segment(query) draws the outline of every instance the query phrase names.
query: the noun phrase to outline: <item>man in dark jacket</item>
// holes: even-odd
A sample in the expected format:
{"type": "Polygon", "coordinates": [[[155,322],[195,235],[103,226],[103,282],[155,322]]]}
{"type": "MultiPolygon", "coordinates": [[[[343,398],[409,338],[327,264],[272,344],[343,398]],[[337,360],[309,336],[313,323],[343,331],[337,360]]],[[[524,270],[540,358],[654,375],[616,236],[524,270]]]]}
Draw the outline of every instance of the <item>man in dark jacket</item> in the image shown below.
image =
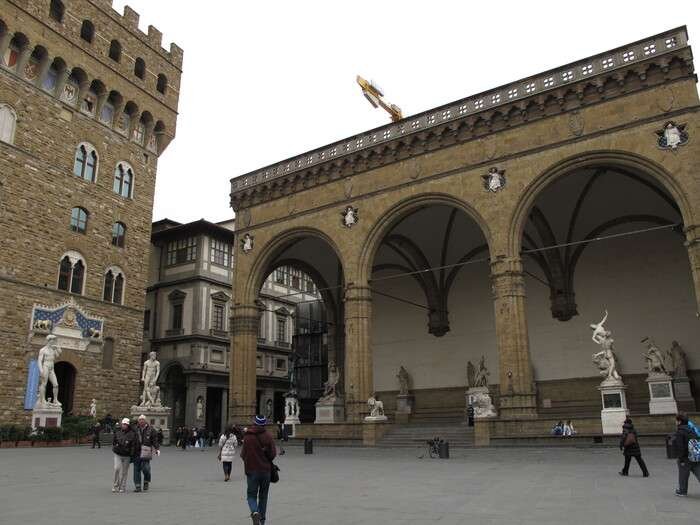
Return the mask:
{"type": "Polygon", "coordinates": [[[264,525],[266,518],[266,510],[272,466],[272,462],[276,456],[276,449],[273,437],[265,430],[266,418],[256,415],[254,425],[248,428],[244,436],[240,455],[244,462],[245,472],[247,479],[247,499],[251,514],[251,518],[254,525],[264,525]]]}
{"type": "Polygon", "coordinates": [[[100,437],[101,426],[99,422],[93,426],[91,430],[92,438],[92,447],[90,448],[94,449],[97,444],[97,448],[101,448],[100,437]]]}
{"type": "Polygon", "coordinates": [[[633,456],[639,465],[644,477],[650,477],[645,463],[641,455],[641,450],[639,445],[637,433],[630,418],[626,418],[622,428],[623,430],[620,441],[620,448],[623,452],[625,460],[623,470],[618,473],[623,476],[628,476],[631,460],[633,456]]]}
{"type": "Polygon", "coordinates": [[[153,455],[159,455],[159,444],[156,430],[148,424],[146,417],[140,414],[135,432],[137,439],[137,445],[134,458],[134,476],[135,492],[141,492],[142,472],[143,474],[143,490],[148,492],[151,479],[151,467],[150,462],[153,455]]]}
{"type": "Polygon", "coordinates": [[[137,438],[130,426],[130,422],[128,418],[124,418],[121,422],[120,428],[116,429],[113,437],[114,467],[114,479],[112,492],[126,493],[126,483],[130,462],[132,458],[135,454],[137,438]]]}
{"type": "Polygon", "coordinates": [[[700,463],[693,463],[688,460],[688,443],[690,439],[694,439],[700,436],[696,436],[694,432],[688,427],[688,418],[680,414],[676,416],[676,421],[678,425],[676,433],[676,438],[679,449],[679,456],[677,461],[678,465],[679,479],[679,487],[674,494],[680,497],[687,497],[689,476],[691,471],[700,482],[700,463]]]}

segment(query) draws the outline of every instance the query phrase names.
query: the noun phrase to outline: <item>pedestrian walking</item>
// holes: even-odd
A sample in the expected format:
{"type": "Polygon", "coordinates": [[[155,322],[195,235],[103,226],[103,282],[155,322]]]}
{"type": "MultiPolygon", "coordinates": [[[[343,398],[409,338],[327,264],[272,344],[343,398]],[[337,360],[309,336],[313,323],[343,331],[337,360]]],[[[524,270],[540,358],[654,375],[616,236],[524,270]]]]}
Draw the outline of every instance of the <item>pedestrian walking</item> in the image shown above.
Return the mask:
{"type": "Polygon", "coordinates": [[[265,429],[266,421],[265,417],[256,416],[253,426],[246,428],[240,455],[243,460],[247,482],[247,500],[251,514],[251,518],[254,525],[264,525],[266,518],[266,512],[272,467],[272,462],[277,454],[273,438],[265,429]]]}
{"type": "Polygon", "coordinates": [[[206,437],[207,433],[206,429],[203,427],[199,429],[198,434],[198,441],[199,447],[201,451],[205,451],[204,450],[206,446],[206,437]]]}
{"type": "Polygon", "coordinates": [[[187,427],[183,427],[181,431],[181,433],[180,444],[183,451],[187,451],[186,450],[188,444],[189,436],[188,428],[187,427]]]}
{"type": "Polygon", "coordinates": [[[238,441],[232,427],[229,426],[221,436],[218,445],[218,460],[222,463],[224,474],[224,481],[228,482],[230,479],[232,468],[232,463],[236,454],[236,448],[238,444],[238,441]]]}
{"type": "Polygon", "coordinates": [[[649,473],[645,463],[641,455],[641,450],[639,444],[637,431],[635,430],[631,418],[626,418],[623,424],[622,430],[623,430],[620,440],[620,449],[623,453],[625,459],[624,468],[618,473],[623,476],[628,476],[631,459],[635,458],[643,474],[643,477],[649,477],[649,473]]]}
{"type": "Polygon", "coordinates": [[[101,448],[100,437],[101,426],[99,422],[98,422],[91,428],[92,442],[92,447],[90,448],[94,449],[97,444],[97,449],[101,448]]]}
{"type": "Polygon", "coordinates": [[[136,436],[130,426],[130,422],[128,418],[124,418],[121,422],[120,428],[114,431],[112,448],[114,455],[114,478],[112,492],[116,492],[125,493],[129,467],[131,460],[135,453],[137,440],[136,436]]]}
{"type": "Polygon", "coordinates": [[[688,445],[691,439],[694,440],[700,438],[691,427],[687,416],[680,414],[676,416],[677,428],[674,440],[676,444],[678,457],[677,461],[679,482],[675,494],[680,497],[686,497],[688,490],[688,484],[691,471],[700,483],[700,462],[690,461],[697,458],[689,458],[689,450],[688,445]]]}
{"type": "Polygon", "coordinates": [[[164,435],[162,429],[159,428],[157,431],[157,437],[159,448],[162,444],[164,439],[164,435]]]}
{"type": "Polygon", "coordinates": [[[145,416],[140,414],[135,431],[137,440],[137,444],[134,456],[134,478],[135,492],[141,492],[142,488],[142,476],[143,478],[143,490],[148,492],[151,479],[151,458],[160,454],[157,433],[153,427],[149,425],[145,416]]]}

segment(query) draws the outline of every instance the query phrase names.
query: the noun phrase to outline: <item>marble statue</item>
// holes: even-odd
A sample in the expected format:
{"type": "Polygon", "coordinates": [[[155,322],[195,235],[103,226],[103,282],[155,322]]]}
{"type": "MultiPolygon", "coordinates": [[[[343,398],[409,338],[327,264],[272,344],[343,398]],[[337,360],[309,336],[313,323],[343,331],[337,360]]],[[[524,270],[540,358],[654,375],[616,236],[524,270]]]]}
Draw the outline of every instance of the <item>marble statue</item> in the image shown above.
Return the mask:
{"type": "Polygon", "coordinates": [[[592,340],[597,344],[601,346],[602,350],[592,355],[592,360],[597,366],[600,372],[600,375],[605,377],[605,381],[620,381],[621,377],[617,370],[617,359],[614,352],[613,345],[614,342],[611,331],[607,330],[604,326],[608,316],[607,309],[604,317],[599,324],[591,324],[590,327],[594,330],[592,340]]]}
{"type": "Polygon", "coordinates": [[[143,391],[141,398],[141,406],[159,406],[159,388],[155,385],[160,373],[160,364],[156,358],[156,352],[150,352],[148,360],[144,362],[141,379],[144,384],[143,391]]]}
{"type": "Polygon", "coordinates": [[[672,346],[668,353],[668,361],[670,364],[671,371],[673,374],[674,378],[683,378],[687,377],[687,369],[686,356],[684,351],[677,341],[673,341],[672,346]]]}
{"type": "Polygon", "coordinates": [[[203,419],[204,410],[203,401],[202,397],[198,397],[196,403],[196,418],[199,420],[203,419]]]}
{"type": "Polygon", "coordinates": [[[59,385],[55,374],[54,367],[56,359],[60,356],[61,350],[56,341],[56,336],[50,334],[46,336],[46,345],[40,349],[38,356],[37,364],[40,372],[39,389],[39,395],[36,406],[40,407],[53,406],[60,406],[60,402],[58,401],[59,385]],[[50,401],[46,399],[46,388],[49,381],[53,389],[53,397],[50,401]]]}
{"type": "Polygon", "coordinates": [[[96,399],[93,398],[91,402],[90,407],[89,413],[91,417],[95,418],[97,413],[96,406],[96,399]]]}
{"type": "Polygon", "coordinates": [[[268,399],[266,403],[266,410],[265,417],[269,420],[271,420],[273,416],[273,403],[272,399],[268,399]]]}
{"type": "Polygon", "coordinates": [[[496,417],[497,415],[490,394],[484,391],[485,392],[476,392],[471,395],[471,402],[470,406],[474,409],[474,418],[481,418],[496,417]]]}
{"type": "Polygon", "coordinates": [[[397,376],[396,376],[399,382],[399,396],[407,396],[409,393],[409,384],[410,378],[408,373],[405,368],[401,366],[397,376]]]}
{"type": "Polygon", "coordinates": [[[470,360],[467,365],[467,385],[469,388],[488,387],[488,376],[490,375],[485,365],[485,356],[481,357],[478,370],[470,360]]]}
{"type": "Polygon", "coordinates": [[[646,363],[646,367],[649,374],[668,374],[663,353],[661,351],[650,338],[646,338],[641,341],[646,342],[647,348],[647,352],[643,353],[646,363]]]}
{"type": "Polygon", "coordinates": [[[340,374],[334,361],[329,361],[328,380],[323,384],[324,390],[322,397],[319,399],[319,403],[332,403],[338,398],[338,383],[340,379],[340,374]]]}
{"type": "Polygon", "coordinates": [[[370,397],[367,402],[370,412],[369,416],[372,417],[384,416],[385,415],[384,411],[383,402],[379,400],[377,400],[375,396],[377,394],[373,393],[370,397]]]}

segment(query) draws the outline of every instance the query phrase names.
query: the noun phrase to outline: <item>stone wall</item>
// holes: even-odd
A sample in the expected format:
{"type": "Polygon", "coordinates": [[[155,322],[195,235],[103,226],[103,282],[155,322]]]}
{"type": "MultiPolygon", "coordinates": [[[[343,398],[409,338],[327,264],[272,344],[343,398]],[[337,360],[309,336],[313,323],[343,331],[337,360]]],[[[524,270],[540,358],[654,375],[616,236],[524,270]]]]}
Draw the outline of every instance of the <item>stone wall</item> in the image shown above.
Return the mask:
{"type": "Polygon", "coordinates": [[[147,110],[155,121],[162,121],[165,130],[156,154],[85,112],[37,86],[18,72],[0,65],[0,103],[10,104],[18,116],[13,144],[0,142],[0,237],[4,240],[0,256],[0,320],[0,423],[29,423],[29,414],[22,409],[29,358],[35,357],[39,347],[28,342],[33,304],[58,305],[72,297],[82,310],[104,318],[103,338],[114,338],[114,351],[111,361],[99,351],[66,351],[59,360],[69,361],[77,368],[73,413],[88,413],[90,398],[97,398],[98,415],[123,415],[138,400],[143,316],[157,158],[174,135],[182,53],[175,45],[169,53],[160,47],[160,33],[153,28],[147,36],[135,28],[139,15],[127,9],[125,18],[112,11],[109,2],[70,1],[62,24],[48,18],[48,2],[35,0],[0,1],[0,16],[11,36],[19,31],[28,37],[30,53],[38,43],[46,49],[49,61],[59,57],[71,68],[79,64],[90,82],[97,78],[110,90],[115,90],[138,107],[138,115],[147,110]],[[75,295],[56,290],[60,257],[68,250],[80,252],[86,264],[83,294],[75,295]],[[94,183],[72,175],[76,149],[81,142],[93,144],[99,159],[94,183]],[[125,273],[123,306],[102,301],[105,270],[115,264],[125,273]],[[129,163],[134,170],[133,195],[126,199],[113,192],[114,169],[121,160],[129,163]],[[77,233],[70,229],[71,208],[81,206],[89,212],[86,233],[77,233]],[[97,33],[91,45],[79,38],[82,19],[92,19],[97,33]],[[112,225],[119,220],[126,225],[125,247],[112,246],[112,225]],[[106,56],[111,38],[120,39],[123,57],[118,64],[106,56]],[[133,74],[133,58],[143,56],[148,67],[145,82],[133,74]],[[154,73],[166,73],[170,87],[163,96],[156,91],[154,73]]]}

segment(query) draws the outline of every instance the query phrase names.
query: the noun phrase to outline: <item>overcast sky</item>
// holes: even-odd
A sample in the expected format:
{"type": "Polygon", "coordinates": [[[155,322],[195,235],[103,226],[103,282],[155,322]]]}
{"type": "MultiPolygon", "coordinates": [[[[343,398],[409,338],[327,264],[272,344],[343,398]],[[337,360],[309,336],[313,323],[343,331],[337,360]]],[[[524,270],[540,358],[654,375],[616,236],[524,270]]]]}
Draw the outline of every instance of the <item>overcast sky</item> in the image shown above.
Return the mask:
{"type": "Polygon", "coordinates": [[[217,222],[233,216],[229,204],[230,178],[389,122],[387,114],[368,105],[354,79],[357,74],[376,81],[384,90],[387,100],[400,106],[407,116],[682,25],[688,25],[691,45],[700,42],[700,1],[661,2],[657,1],[520,2],[392,1],[370,0],[338,1],[253,1],[115,0],[114,6],[120,13],[126,3],[141,14],[140,27],[152,24],[163,32],[166,49],[172,40],[185,50],[177,136],[160,159],[155,198],[154,221],[166,217],[183,222],[202,218],[217,222]]]}

